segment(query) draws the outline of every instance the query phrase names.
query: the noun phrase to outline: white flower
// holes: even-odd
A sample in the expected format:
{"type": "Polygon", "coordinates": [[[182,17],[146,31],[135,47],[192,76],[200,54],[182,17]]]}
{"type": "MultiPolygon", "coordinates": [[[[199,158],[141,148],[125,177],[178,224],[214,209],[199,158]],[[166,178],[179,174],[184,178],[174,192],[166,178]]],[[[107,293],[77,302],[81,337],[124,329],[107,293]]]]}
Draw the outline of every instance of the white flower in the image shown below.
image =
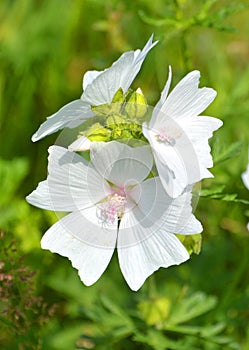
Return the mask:
{"type": "MultiPolygon", "coordinates": [[[[243,174],[242,172],[242,177],[241,175],[244,184],[249,191],[249,163],[248,163],[246,171],[243,174]]],[[[247,229],[249,230],[249,222],[247,225],[247,229]]],[[[248,155],[249,157],[249,152],[248,155]]]]}
{"type": "Polygon", "coordinates": [[[168,80],[161,94],[161,97],[154,109],[149,125],[143,123],[143,133],[150,143],[153,151],[158,172],[163,185],[168,194],[174,198],[181,194],[187,185],[195,183],[204,178],[214,177],[207,169],[213,166],[212,158],[208,141],[214,131],[221,127],[222,121],[216,118],[198,115],[206,109],[216,96],[216,92],[210,88],[198,88],[200,75],[199,71],[193,71],[184,77],[168,96],[172,75],[170,67],[168,80]]]}
{"type": "Polygon", "coordinates": [[[87,137],[83,135],[77,139],[67,147],[71,151],[84,151],[89,150],[92,143],[87,137]]]}
{"type": "Polygon", "coordinates": [[[160,267],[166,267],[184,262],[189,258],[189,254],[174,233],[188,234],[201,233],[202,227],[192,213],[190,193],[185,193],[176,199],[170,198],[163,189],[159,177],[147,178],[152,168],[153,160],[149,146],[133,148],[121,143],[114,141],[108,143],[98,142],[92,143],[90,148],[91,162],[89,163],[82,157],[61,147],[55,146],[50,147],[48,170],[49,174],[47,180],[40,183],[37,188],[27,197],[27,201],[36,206],[53,211],[71,212],[51,227],[45,234],[41,242],[42,248],[55,252],[70,259],[74,267],[78,270],[81,279],[87,286],[95,283],[106,269],[116,246],[117,248],[120,267],[125,279],[132,290],[138,290],[142,285],[147,277],[160,267]]]}
{"type": "Polygon", "coordinates": [[[83,89],[84,91],[80,99],[71,102],[63,107],[57,112],[49,117],[47,119],[39,128],[36,133],[32,137],[32,141],[36,141],[65,127],[73,128],[79,125],[94,114],[91,109],[91,106],[96,106],[112,102],[113,97],[119,88],[121,88],[125,94],[138,73],[147,54],[158,42],[152,42],[153,37],[152,35],[141,52],[141,50],[131,51],[122,54],[121,57],[108,68],[103,71],[89,71],[85,73],[83,80],[83,89]]]}

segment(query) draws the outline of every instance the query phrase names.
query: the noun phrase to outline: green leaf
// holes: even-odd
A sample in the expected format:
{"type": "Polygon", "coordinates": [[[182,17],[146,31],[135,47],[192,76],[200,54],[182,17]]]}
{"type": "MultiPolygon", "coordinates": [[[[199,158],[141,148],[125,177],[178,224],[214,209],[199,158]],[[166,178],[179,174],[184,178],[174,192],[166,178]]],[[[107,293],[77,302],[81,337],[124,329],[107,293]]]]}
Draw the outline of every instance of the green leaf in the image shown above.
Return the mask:
{"type": "Polygon", "coordinates": [[[200,234],[188,235],[176,234],[176,235],[181,242],[185,247],[190,255],[193,253],[198,254],[200,253],[201,249],[202,239],[202,235],[200,234]]]}
{"type": "Polygon", "coordinates": [[[191,335],[200,336],[204,338],[211,338],[217,335],[223,331],[225,327],[225,323],[218,323],[214,325],[204,326],[167,326],[164,328],[165,330],[184,335],[191,335]]]}
{"type": "MultiPolygon", "coordinates": [[[[137,342],[149,345],[152,349],[159,350],[164,350],[168,349],[173,350],[189,350],[188,344],[184,344],[186,343],[184,341],[170,340],[159,331],[151,329],[145,334],[138,332],[134,335],[133,339],[137,342]]],[[[193,348],[192,348],[191,350],[198,350],[193,348]]]]}
{"type": "Polygon", "coordinates": [[[74,324],[70,326],[69,325],[66,329],[62,329],[50,338],[50,343],[53,349],[58,350],[63,350],[74,349],[75,347],[76,339],[80,336],[82,332],[82,328],[83,328],[81,323],[75,323],[74,321],[74,324]]]}
{"type": "Polygon", "coordinates": [[[239,154],[240,154],[242,146],[242,142],[239,141],[235,142],[228,146],[225,145],[221,146],[219,145],[219,141],[216,141],[213,146],[213,157],[214,165],[216,165],[222,162],[238,155],[239,154]]]}
{"type": "Polygon", "coordinates": [[[16,191],[20,187],[21,183],[27,174],[29,166],[28,164],[28,160],[24,158],[15,158],[12,160],[6,160],[0,159],[0,179],[1,187],[5,191],[1,190],[0,203],[0,208],[10,202],[12,196],[14,196],[16,191]]]}
{"type": "Polygon", "coordinates": [[[217,304],[217,298],[213,296],[206,296],[204,293],[198,292],[190,296],[186,297],[178,302],[172,310],[172,313],[165,324],[165,327],[181,324],[193,319],[201,315],[206,313],[214,308],[217,304]]]}
{"type": "Polygon", "coordinates": [[[117,316],[121,319],[128,323],[131,323],[131,320],[129,316],[128,315],[127,311],[121,308],[111,300],[105,296],[103,295],[101,295],[101,301],[103,305],[108,311],[112,312],[112,314],[117,316]]]}
{"type": "Polygon", "coordinates": [[[215,185],[210,188],[207,188],[201,189],[200,196],[203,197],[207,197],[218,194],[222,193],[226,186],[224,185],[215,185]]]}
{"type": "Polygon", "coordinates": [[[153,18],[147,15],[144,11],[140,10],[138,13],[140,18],[142,19],[142,21],[150,25],[152,25],[158,27],[164,26],[167,25],[177,26],[179,23],[176,19],[171,17],[172,18],[163,18],[161,19],[153,18]]]}
{"type": "Polygon", "coordinates": [[[206,198],[214,199],[219,200],[230,202],[234,202],[238,203],[249,204],[249,200],[248,200],[237,198],[238,195],[236,194],[231,194],[223,193],[224,188],[225,190],[225,185],[218,185],[216,186],[211,187],[213,188],[202,189],[200,193],[200,196],[206,198]]]}

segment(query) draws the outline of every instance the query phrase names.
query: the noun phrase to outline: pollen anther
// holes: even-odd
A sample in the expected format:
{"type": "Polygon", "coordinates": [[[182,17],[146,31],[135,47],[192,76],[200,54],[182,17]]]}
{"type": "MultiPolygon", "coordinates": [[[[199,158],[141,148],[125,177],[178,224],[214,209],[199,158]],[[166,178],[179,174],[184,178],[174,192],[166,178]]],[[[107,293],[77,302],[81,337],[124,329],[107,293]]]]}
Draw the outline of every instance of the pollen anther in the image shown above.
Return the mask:
{"type": "Polygon", "coordinates": [[[105,198],[104,202],[99,203],[97,207],[97,216],[100,221],[104,224],[111,225],[115,223],[118,219],[121,219],[124,213],[125,206],[127,202],[126,197],[121,195],[117,193],[115,193],[105,198]]]}

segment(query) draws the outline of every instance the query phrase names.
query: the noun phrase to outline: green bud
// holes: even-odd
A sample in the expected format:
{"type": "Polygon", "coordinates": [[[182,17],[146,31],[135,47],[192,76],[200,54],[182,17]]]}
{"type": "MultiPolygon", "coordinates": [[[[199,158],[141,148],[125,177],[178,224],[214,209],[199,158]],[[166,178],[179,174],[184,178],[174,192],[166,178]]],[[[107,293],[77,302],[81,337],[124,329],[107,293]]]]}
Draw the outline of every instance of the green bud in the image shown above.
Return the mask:
{"type": "Polygon", "coordinates": [[[112,131],[111,134],[111,138],[112,140],[119,139],[128,139],[132,138],[132,134],[130,130],[129,129],[124,127],[124,124],[119,124],[121,125],[117,125],[112,131]]]}
{"type": "Polygon", "coordinates": [[[143,301],[138,304],[138,308],[142,317],[143,320],[149,325],[154,325],[159,326],[163,324],[167,319],[169,316],[171,305],[171,301],[166,297],[161,297],[159,298],[155,298],[157,299],[143,301]]]}
{"type": "Polygon", "coordinates": [[[125,106],[125,112],[131,120],[132,119],[137,119],[142,118],[145,114],[147,110],[147,103],[145,98],[143,94],[142,93],[141,89],[137,89],[136,91],[130,94],[127,100],[127,102],[125,106]]]}
{"type": "Polygon", "coordinates": [[[115,129],[116,126],[122,124],[126,123],[126,119],[119,115],[111,115],[113,116],[109,116],[106,120],[106,125],[108,128],[115,129]]]}
{"type": "Polygon", "coordinates": [[[111,133],[112,132],[108,129],[104,127],[99,123],[95,123],[85,132],[85,136],[91,141],[109,141],[111,133]]]}
{"type": "Polygon", "coordinates": [[[202,238],[201,234],[187,235],[176,234],[177,237],[185,247],[190,255],[193,253],[198,254],[199,254],[201,250],[202,238]]]}
{"type": "Polygon", "coordinates": [[[113,114],[117,114],[120,113],[122,106],[122,104],[125,100],[125,98],[122,88],[118,89],[113,98],[112,102],[107,104],[104,104],[96,106],[91,106],[92,111],[97,115],[106,117],[113,114]]]}
{"type": "Polygon", "coordinates": [[[113,98],[112,103],[123,103],[125,100],[125,96],[123,92],[122,88],[119,88],[115,94],[113,98]]]}

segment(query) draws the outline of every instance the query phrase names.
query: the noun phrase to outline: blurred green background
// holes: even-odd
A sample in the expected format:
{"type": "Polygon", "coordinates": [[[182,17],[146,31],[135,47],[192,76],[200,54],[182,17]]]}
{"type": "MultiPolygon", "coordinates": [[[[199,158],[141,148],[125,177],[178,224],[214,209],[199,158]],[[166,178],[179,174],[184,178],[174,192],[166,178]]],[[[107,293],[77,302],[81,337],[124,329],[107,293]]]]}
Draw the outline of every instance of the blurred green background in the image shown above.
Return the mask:
{"type": "Polygon", "coordinates": [[[0,172],[0,225],[2,229],[0,257],[0,349],[45,349],[58,350],[85,349],[155,349],[184,350],[249,349],[249,235],[245,225],[249,221],[248,192],[241,180],[241,173],[246,169],[249,138],[249,1],[181,0],[129,0],[125,1],[115,0],[1,0],[0,5],[0,172]],[[142,48],[152,33],[160,42],[149,54],[132,87],[141,87],[150,105],[155,104],[165,83],[169,64],[173,69],[173,86],[190,70],[197,69],[202,73],[201,85],[213,87],[219,94],[206,113],[224,120],[224,127],[217,132],[211,142],[215,162],[214,179],[202,181],[202,193],[195,213],[204,226],[202,251],[185,264],[156,272],[136,294],[129,290],[120,272],[116,255],[100,280],[93,287],[85,287],[67,259],[41,250],[39,241],[43,233],[57,218],[55,214],[31,207],[23,200],[46,175],[47,149],[56,139],[57,135],[52,135],[34,144],[29,139],[43,121],[62,106],[82,95],[82,76],[89,69],[104,70],[125,51],[142,48]]]}

